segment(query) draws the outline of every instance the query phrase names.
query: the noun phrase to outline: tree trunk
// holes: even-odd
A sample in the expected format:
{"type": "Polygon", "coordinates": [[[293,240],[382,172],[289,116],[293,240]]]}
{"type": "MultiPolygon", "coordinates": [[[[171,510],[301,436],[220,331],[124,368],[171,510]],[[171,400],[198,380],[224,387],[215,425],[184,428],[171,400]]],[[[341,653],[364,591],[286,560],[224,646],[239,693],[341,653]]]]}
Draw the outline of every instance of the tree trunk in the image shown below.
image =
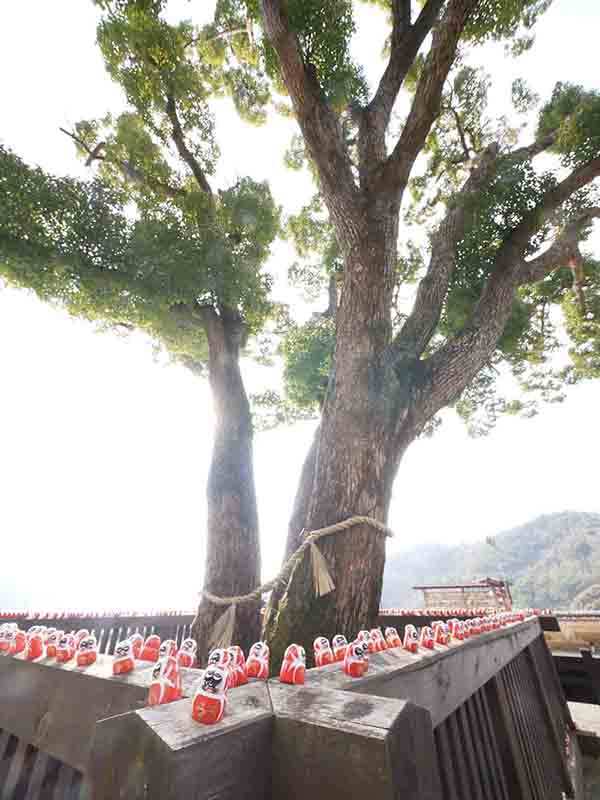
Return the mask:
{"type": "MultiPolygon", "coordinates": [[[[391,336],[390,310],[396,257],[397,208],[375,208],[357,246],[347,248],[344,283],[337,315],[336,346],[333,371],[323,412],[316,451],[313,487],[304,522],[305,530],[314,530],[357,515],[370,516],[382,522],[386,521],[393,482],[401,456],[396,433],[397,410],[386,386],[398,384],[386,363],[386,352],[391,336]]],[[[322,539],[319,548],[327,560],[336,588],[330,595],[315,598],[309,555],[297,568],[273,618],[269,633],[273,662],[277,664],[286,646],[293,642],[301,644],[312,654],[312,641],[320,634],[330,638],[338,632],[353,638],[360,628],[372,625],[378,613],[385,556],[385,537],[370,526],[359,526],[322,539]]]]}
{"type": "MultiPolygon", "coordinates": [[[[303,464],[295,497],[292,513],[288,525],[288,530],[285,549],[282,562],[285,563],[296,550],[302,541],[301,532],[306,529],[306,519],[314,482],[315,467],[319,436],[319,429],[317,428],[303,464]]],[[[273,591],[269,600],[269,608],[276,610],[285,592],[286,586],[278,586],[273,591]]]]}
{"type": "MultiPolygon", "coordinates": [[[[215,436],[207,489],[208,511],[204,589],[215,596],[234,596],[248,593],[256,588],[260,581],[260,552],[256,498],[253,469],[252,423],[249,405],[240,370],[239,355],[245,328],[237,313],[222,308],[219,315],[210,308],[203,313],[209,348],[209,379],[213,397],[216,421],[215,436]]],[[[203,664],[211,645],[211,631],[217,619],[226,611],[227,607],[217,606],[202,597],[193,630],[198,643],[198,660],[203,664]]],[[[246,651],[260,636],[259,603],[238,605],[232,643],[240,645],[246,651]]]]}

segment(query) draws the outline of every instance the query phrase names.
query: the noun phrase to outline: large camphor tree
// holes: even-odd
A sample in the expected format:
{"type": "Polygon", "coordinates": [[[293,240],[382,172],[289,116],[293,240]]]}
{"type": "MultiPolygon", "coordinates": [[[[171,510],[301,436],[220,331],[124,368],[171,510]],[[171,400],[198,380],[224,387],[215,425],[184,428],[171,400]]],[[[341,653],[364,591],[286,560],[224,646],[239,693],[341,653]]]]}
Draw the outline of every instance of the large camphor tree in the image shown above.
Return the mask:
{"type": "MultiPolygon", "coordinates": [[[[324,317],[303,338],[317,359],[334,342],[327,385],[323,387],[323,369],[301,375],[307,350],[296,346],[303,333],[295,330],[287,369],[296,393],[311,389],[323,395],[320,424],[301,476],[286,551],[296,548],[301,530],[314,530],[355,515],[367,515],[385,523],[397,469],[409,445],[432,424],[440,410],[452,404],[477,425],[485,425],[481,412],[515,411],[529,404],[506,402],[499,393],[506,373],[511,370],[523,387],[549,399],[566,383],[599,374],[600,280],[596,264],[579,249],[600,213],[595,197],[600,169],[600,95],[561,83],[540,110],[529,141],[518,141],[519,130],[486,115],[488,78],[467,61],[472,48],[501,39],[516,53],[531,46],[530,30],[550,0],[376,0],[389,13],[390,29],[385,67],[379,81],[370,86],[351,57],[351,40],[356,28],[351,0],[261,0],[257,16],[264,32],[265,64],[288,97],[301,132],[289,156],[296,165],[306,156],[317,181],[318,195],[297,221],[296,232],[302,246],[312,242],[330,254],[329,225],[339,254],[329,272],[339,289],[333,334],[324,317]],[[560,342],[560,308],[572,344],[569,364],[556,371],[551,357],[560,342]],[[415,283],[411,304],[399,304],[405,285],[415,283]],[[399,227],[401,209],[417,231],[399,227]],[[321,202],[328,218],[318,215],[321,202]]],[[[361,527],[320,541],[337,588],[326,597],[314,597],[309,559],[297,567],[271,618],[269,637],[276,659],[291,640],[309,646],[315,635],[351,634],[372,624],[378,612],[385,556],[384,538],[370,527],[361,527]]],[[[522,80],[512,86],[516,110],[527,111],[536,103],[522,80]]]]}
{"type": "MultiPolygon", "coordinates": [[[[96,178],[89,182],[54,177],[27,165],[13,153],[0,147],[0,276],[12,285],[33,290],[42,300],[56,303],[71,313],[118,331],[141,331],[165,349],[173,359],[209,379],[215,410],[214,441],[207,488],[208,506],[205,589],[218,596],[252,591],[260,581],[260,553],[252,452],[253,422],[240,368],[240,356],[249,339],[275,311],[269,297],[271,278],[263,269],[279,227],[279,212],[267,186],[245,177],[222,189],[211,182],[219,158],[210,99],[229,94],[246,120],[262,121],[260,83],[250,62],[233,80],[222,60],[213,56],[212,29],[200,32],[187,23],[169,25],[161,16],[161,2],[101,2],[102,14],[97,37],[110,75],[123,88],[130,108],[124,113],[81,122],[64,132],[73,139],[87,165],[96,168],[96,178]]],[[[260,635],[259,607],[257,603],[239,609],[233,640],[247,649],[260,635]]],[[[202,601],[195,628],[201,658],[206,654],[212,627],[224,609],[202,601]]]]}

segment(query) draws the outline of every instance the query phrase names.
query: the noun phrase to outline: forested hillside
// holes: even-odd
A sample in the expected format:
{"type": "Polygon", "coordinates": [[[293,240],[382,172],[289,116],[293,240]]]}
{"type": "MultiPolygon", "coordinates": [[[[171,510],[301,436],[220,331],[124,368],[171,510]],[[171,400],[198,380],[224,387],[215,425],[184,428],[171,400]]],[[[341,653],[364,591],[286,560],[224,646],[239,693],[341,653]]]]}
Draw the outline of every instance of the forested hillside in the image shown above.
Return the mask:
{"type": "MultiPolygon", "coordinates": [[[[541,516],[521,526],[501,532],[487,540],[472,544],[452,546],[429,544],[387,557],[382,606],[422,606],[422,595],[411,590],[413,584],[464,581],[486,577],[506,577],[512,582],[511,590],[516,605],[560,608],[570,606],[578,595],[594,585],[600,583],[600,514],[567,511],[541,516]]],[[[581,596],[585,605],[594,606],[596,594],[592,591],[581,596]]]]}

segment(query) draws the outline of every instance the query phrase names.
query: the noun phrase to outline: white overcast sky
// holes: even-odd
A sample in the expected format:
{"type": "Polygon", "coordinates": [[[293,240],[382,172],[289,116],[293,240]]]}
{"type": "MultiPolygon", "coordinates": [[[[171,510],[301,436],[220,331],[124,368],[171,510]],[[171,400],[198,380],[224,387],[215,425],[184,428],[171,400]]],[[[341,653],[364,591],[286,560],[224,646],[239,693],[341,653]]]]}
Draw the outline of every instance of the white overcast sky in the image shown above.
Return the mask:
{"type": "MultiPolygon", "coordinates": [[[[205,521],[204,493],[214,422],[206,384],[181,368],[154,361],[150,345],[138,336],[127,339],[97,332],[26,293],[7,289],[0,291],[0,529],[2,537],[1,604],[147,608],[192,607],[200,585],[205,521]]],[[[428,541],[458,542],[480,538],[544,513],[567,509],[600,511],[598,475],[600,382],[571,388],[565,404],[546,408],[533,420],[506,420],[485,440],[471,440],[451,413],[434,439],[415,442],[401,465],[393,496],[390,524],[398,534],[389,551],[428,541]]],[[[121,93],[109,80],[95,45],[96,12],[88,0],[4,0],[0,5],[0,140],[28,161],[58,174],[86,174],[59,127],[123,107],[121,93]]],[[[480,54],[494,81],[493,102],[499,110],[507,104],[513,77],[522,76],[545,98],[559,79],[597,87],[600,4],[595,0],[557,0],[539,25],[534,50],[516,62],[505,59],[500,47],[489,47],[480,54]]],[[[305,424],[256,435],[256,470],[265,578],[277,571],[296,480],[314,425],[305,424]]],[[[306,199],[311,188],[305,178],[282,168],[282,157],[292,123],[275,118],[269,128],[240,130],[234,115],[223,106],[218,117],[223,156],[218,179],[227,183],[244,174],[269,179],[278,201],[290,211],[306,199]]],[[[359,11],[364,35],[355,47],[374,75],[384,29],[381,17],[371,6],[359,11]]],[[[173,19],[202,13],[214,5],[206,0],[173,0],[170,9],[173,19]]],[[[247,368],[249,389],[267,386],[277,378],[264,370],[247,368]]],[[[279,245],[269,267],[274,273],[285,273],[292,254],[279,245]]],[[[279,279],[279,291],[286,294],[285,280],[279,279]]]]}

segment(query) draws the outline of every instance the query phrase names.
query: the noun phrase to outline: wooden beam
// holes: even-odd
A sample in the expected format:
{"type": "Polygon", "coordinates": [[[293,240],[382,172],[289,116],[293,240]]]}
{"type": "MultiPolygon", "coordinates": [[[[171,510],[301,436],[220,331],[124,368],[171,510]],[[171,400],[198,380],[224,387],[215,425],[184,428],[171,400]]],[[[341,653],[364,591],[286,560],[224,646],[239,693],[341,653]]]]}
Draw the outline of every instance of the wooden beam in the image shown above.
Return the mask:
{"type": "Polygon", "coordinates": [[[275,719],[273,746],[273,774],[272,797],[290,800],[338,800],[364,800],[365,796],[390,800],[401,797],[405,800],[442,800],[430,714],[425,710],[405,701],[363,696],[358,697],[336,690],[284,686],[275,681],[269,684],[275,719]]]}
{"type": "Polygon", "coordinates": [[[267,797],[270,776],[271,740],[273,716],[267,685],[259,682],[234,689],[230,694],[227,711],[219,725],[207,726],[196,723],[191,716],[191,698],[165,705],[147,708],[101,721],[96,726],[89,771],[95,800],[113,800],[117,797],[140,798],[147,800],[173,800],[190,797],[200,800],[261,800],[267,797]]]}

